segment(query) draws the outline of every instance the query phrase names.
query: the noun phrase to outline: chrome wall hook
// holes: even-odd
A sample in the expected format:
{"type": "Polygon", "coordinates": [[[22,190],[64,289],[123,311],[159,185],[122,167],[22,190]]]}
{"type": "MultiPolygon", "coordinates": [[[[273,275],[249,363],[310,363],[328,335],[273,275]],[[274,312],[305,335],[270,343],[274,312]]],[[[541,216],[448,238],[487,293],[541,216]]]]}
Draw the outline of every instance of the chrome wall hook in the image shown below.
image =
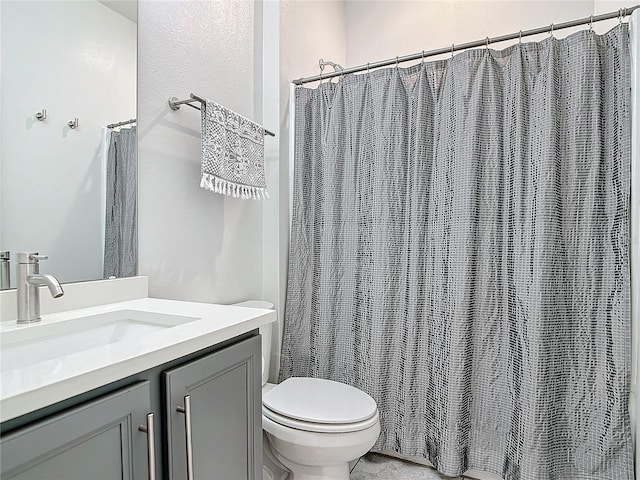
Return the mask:
{"type": "Polygon", "coordinates": [[[36,112],[35,114],[35,118],[39,121],[43,121],[47,118],[46,109],[42,109],[40,112],[36,112]]]}
{"type": "Polygon", "coordinates": [[[66,124],[72,129],[74,129],[78,127],[78,119],[77,117],[73,119],[75,120],[71,120],[66,124]]]}

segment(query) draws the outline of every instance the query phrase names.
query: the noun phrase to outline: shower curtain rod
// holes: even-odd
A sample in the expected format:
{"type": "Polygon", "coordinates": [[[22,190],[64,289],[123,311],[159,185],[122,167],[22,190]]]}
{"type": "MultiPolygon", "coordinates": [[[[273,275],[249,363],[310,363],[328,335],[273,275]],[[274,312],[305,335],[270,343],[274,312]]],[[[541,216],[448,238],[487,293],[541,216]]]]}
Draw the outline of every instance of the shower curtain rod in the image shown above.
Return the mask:
{"type": "MultiPolygon", "coordinates": [[[[183,100],[178,100],[177,97],[170,97],[168,100],[169,107],[173,110],[178,110],[182,104],[186,105],[197,110],[201,110],[202,109],[191,104],[196,101],[203,105],[207,102],[202,98],[190,92],[190,98],[183,100]]],[[[276,137],[274,133],[264,128],[264,133],[269,136],[276,137]]]]}
{"type": "Polygon", "coordinates": [[[128,120],[111,124],[107,125],[107,128],[111,129],[114,128],[121,126],[126,125],[133,123],[136,123],[136,119],[132,119],[128,120]]]}
{"type": "Polygon", "coordinates": [[[428,51],[424,51],[417,53],[343,69],[328,73],[298,79],[291,82],[298,86],[303,84],[345,75],[409,61],[421,59],[432,56],[478,47],[509,40],[520,39],[524,37],[549,32],[553,33],[556,30],[583,25],[610,19],[619,18],[621,22],[623,17],[628,16],[635,10],[640,8],[640,4],[634,6],[620,9],[616,12],[612,12],[557,24],[552,24],[548,26],[527,30],[514,33],[475,41],[428,51]]]}

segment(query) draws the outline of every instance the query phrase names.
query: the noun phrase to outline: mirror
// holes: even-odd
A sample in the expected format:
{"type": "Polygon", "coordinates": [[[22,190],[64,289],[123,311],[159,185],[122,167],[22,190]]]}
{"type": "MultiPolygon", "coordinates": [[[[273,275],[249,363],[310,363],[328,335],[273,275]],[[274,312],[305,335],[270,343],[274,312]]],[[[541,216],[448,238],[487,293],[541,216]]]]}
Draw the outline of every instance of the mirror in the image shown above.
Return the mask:
{"type": "MultiPolygon", "coordinates": [[[[0,5],[1,58],[0,179],[0,251],[10,251],[10,288],[15,287],[16,252],[37,251],[50,257],[41,267],[41,272],[54,274],[61,282],[93,280],[113,276],[127,276],[136,274],[137,249],[135,217],[136,157],[135,122],[111,129],[106,126],[136,118],[137,4],[135,0],[43,0],[39,1],[1,0],[0,5]],[[121,262],[114,255],[126,257],[127,268],[113,270],[109,264],[121,262]],[[110,243],[124,235],[131,244],[124,246],[110,243]],[[126,168],[119,164],[123,155],[133,156],[126,168]],[[124,195],[122,188],[130,188],[124,195]]],[[[7,263],[0,254],[0,268],[7,263]]]]}

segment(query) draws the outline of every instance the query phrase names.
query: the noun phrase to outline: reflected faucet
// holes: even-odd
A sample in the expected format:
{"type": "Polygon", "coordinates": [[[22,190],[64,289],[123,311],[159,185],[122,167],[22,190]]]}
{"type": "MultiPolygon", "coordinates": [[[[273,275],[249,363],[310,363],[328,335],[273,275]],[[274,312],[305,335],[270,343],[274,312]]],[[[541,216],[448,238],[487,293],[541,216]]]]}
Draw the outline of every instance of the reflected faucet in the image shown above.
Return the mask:
{"type": "Polygon", "coordinates": [[[58,280],[52,274],[39,274],[39,261],[46,260],[48,256],[39,254],[38,252],[23,252],[17,254],[17,308],[18,314],[17,323],[21,324],[37,322],[41,320],[40,313],[40,304],[39,289],[40,285],[47,285],[53,298],[58,298],[65,294],[58,280]]]}
{"type": "Polygon", "coordinates": [[[10,289],[10,251],[0,251],[0,290],[10,289]]]}

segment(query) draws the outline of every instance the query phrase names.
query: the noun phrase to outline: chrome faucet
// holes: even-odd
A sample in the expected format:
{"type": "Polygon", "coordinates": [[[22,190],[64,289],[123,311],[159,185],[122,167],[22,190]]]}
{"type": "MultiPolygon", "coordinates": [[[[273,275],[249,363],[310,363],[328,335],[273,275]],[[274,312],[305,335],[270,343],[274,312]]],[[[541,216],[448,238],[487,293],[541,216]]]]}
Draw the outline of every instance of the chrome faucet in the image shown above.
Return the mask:
{"type": "Polygon", "coordinates": [[[23,252],[17,254],[17,277],[16,281],[17,285],[17,312],[18,314],[17,323],[20,324],[37,322],[41,320],[40,313],[39,285],[45,285],[48,287],[53,298],[57,298],[63,296],[64,292],[58,280],[52,274],[39,274],[39,260],[46,260],[48,256],[39,254],[38,252],[23,252]]]}
{"type": "Polygon", "coordinates": [[[0,290],[9,289],[10,287],[10,251],[0,251],[0,290]]]}

